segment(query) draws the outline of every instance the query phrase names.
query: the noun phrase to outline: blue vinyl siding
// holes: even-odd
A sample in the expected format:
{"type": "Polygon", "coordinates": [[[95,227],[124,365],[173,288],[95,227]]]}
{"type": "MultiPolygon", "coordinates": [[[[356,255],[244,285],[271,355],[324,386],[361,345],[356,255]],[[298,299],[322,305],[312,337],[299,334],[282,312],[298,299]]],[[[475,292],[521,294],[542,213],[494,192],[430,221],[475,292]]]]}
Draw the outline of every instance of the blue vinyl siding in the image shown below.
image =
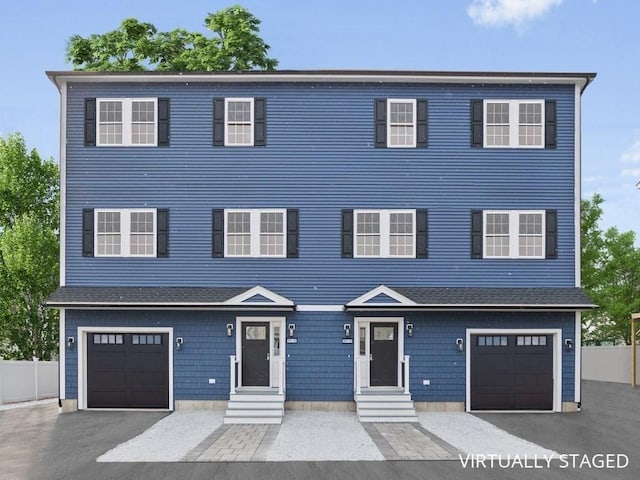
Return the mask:
{"type": "Polygon", "coordinates": [[[301,304],[343,304],[380,284],[404,286],[574,286],[574,87],[554,85],[498,86],[479,85],[259,84],[71,84],[68,89],[66,285],[264,286],[301,304]],[[300,259],[247,259],[211,258],[211,208],[300,208],[300,259]],[[340,214],[342,208],[429,208],[429,259],[341,259],[340,214]],[[471,260],[470,255],[470,209],[543,209],[559,210],[558,256],[556,260],[471,260]],[[83,258],[81,246],[82,208],[129,208],[134,207],[170,208],[170,258],[83,258]],[[550,150],[528,149],[479,149],[470,147],[470,100],[476,98],[528,98],[557,100],[558,148],[550,150]],[[171,100],[171,147],[83,147],[83,113],[84,97],[119,97],[165,96],[171,100]],[[429,147],[425,149],[374,149],[374,98],[427,98],[429,102],[429,147]],[[267,98],[267,147],[212,147],[212,98],[225,96],[267,98]]]}
{"type": "MultiPolygon", "coordinates": [[[[121,327],[174,327],[174,337],[184,337],[184,346],[180,351],[174,350],[174,399],[179,400],[227,400],[229,396],[229,356],[235,354],[235,336],[226,337],[226,323],[235,323],[236,316],[261,316],[252,312],[85,311],[68,310],[66,314],[66,336],[76,336],[78,326],[121,327]],[[208,378],[216,378],[216,385],[208,384],[208,378]]],[[[465,338],[466,328],[561,328],[563,338],[575,338],[574,313],[432,312],[405,314],[405,321],[414,323],[414,334],[409,338],[404,331],[405,354],[410,356],[410,390],[415,401],[465,401],[465,352],[458,352],[455,346],[455,338],[465,338]],[[431,386],[422,386],[422,379],[430,379],[431,386]]],[[[344,322],[353,326],[354,314],[335,312],[312,312],[274,313],[269,316],[286,316],[286,323],[296,323],[297,344],[286,344],[287,401],[353,401],[354,344],[342,344],[344,322]]],[[[574,352],[562,351],[563,401],[574,401],[574,352]]],[[[77,398],[77,349],[66,350],[66,398],[77,398]]],[[[384,319],[384,315],[363,315],[384,319]]],[[[352,331],[357,342],[357,332],[352,331]]]]}

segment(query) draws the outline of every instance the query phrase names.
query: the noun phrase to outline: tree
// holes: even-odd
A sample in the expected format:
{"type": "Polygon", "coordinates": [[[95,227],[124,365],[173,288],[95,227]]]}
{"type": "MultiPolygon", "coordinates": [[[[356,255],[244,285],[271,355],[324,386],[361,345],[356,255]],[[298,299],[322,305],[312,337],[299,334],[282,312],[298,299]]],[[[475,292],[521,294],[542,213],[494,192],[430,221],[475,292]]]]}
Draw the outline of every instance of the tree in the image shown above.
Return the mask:
{"type": "Polygon", "coordinates": [[[597,194],[590,200],[583,200],[581,213],[582,241],[582,284],[586,292],[599,306],[598,310],[583,314],[583,337],[586,343],[630,343],[630,313],[640,311],[640,250],[635,245],[635,233],[630,231],[621,233],[613,226],[603,233],[598,224],[602,215],[602,197],[597,194]]]}
{"type": "Polygon", "coordinates": [[[57,312],[48,310],[44,306],[46,299],[58,284],[58,207],[59,203],[58,168],[52,159],[42,161],[36,150],[27,151],[24,140],[18,133],[5,139],[0,138],[0,355],[11,358],[29,359],[33,356],[43,359],[49,359],[56,349],[57,335],[57,312]]]}
{"type": "Polygon", "coordinates": [[[93,34],[86,38],[76,35],[70,38],[67,49],[67,60],[73,64],[75,70],[106,71],[137,71],[148,70],[171,71],[242,71],[258,69],[275,70],[278,61],[267,56],[270,47],[258,35],[260,21],[246,9],[236,5],[207,16],[203,24],[214,34],[210,38],[200,33],[179,29],[168,32],[158,32],[154,25],[131,18],[125,19],[117,30],[101,34],[93,34]]]}

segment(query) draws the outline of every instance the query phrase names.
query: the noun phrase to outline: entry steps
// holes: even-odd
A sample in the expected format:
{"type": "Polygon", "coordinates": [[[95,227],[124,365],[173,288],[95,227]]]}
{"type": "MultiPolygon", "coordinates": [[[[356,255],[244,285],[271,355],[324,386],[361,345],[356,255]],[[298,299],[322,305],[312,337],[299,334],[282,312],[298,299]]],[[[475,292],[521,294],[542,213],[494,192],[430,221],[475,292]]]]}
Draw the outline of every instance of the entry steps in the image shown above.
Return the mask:
{"type": "Polygon", "coordinates": [[[397,423],[409,423],[418,421],[415,409],[410,393],[405,393],[403,388],[363,388],[360,394],[355,394],[356,408],[358,417],[360,422],[367,423],[377,422],[380,423],[392,422],[397,423]]]}
{"type": "Polygon", "coordinates": [[[236,393],[230,394],[228,405],[223,421],[224,424],[281,424],[284,412],[284,394],[279,394],[277,389],[260,389],[238,388],[236,393]]]}

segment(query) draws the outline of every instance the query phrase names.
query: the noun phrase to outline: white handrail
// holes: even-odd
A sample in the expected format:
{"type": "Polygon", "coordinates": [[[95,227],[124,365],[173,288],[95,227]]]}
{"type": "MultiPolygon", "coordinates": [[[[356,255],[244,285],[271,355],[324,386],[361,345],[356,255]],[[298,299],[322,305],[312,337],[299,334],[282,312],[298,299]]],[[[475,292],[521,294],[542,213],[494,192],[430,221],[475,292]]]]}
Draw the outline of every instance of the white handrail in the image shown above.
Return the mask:
{"type": "Polygon", "coordinates": [[[360,357],[356,356],[354,362],[355,388],[355,392],[357,395],[361,394],[361,385],[360,364],[359,358],[360,357]]]}
{"type": "Polygon", "coordinates": [[[286,375],[285,360],[283,356],[280,356],[279,359],[280,380],[279,383],[279,394],[284,394],[286,382],[286,375]]]}
{"type": "Polygon", "coordinates": [[[404,372],[404,393],[406,394],[410,393],[409,390],[409,364],[410,356],[406,355],[405,355],[403,360],[405,365],[404,372]]]}
{"type": "Polygon", "coordinates": [[[236,392],[236,356],[231,354],[230,359],[230,394],[235,394],[236,392]]]}

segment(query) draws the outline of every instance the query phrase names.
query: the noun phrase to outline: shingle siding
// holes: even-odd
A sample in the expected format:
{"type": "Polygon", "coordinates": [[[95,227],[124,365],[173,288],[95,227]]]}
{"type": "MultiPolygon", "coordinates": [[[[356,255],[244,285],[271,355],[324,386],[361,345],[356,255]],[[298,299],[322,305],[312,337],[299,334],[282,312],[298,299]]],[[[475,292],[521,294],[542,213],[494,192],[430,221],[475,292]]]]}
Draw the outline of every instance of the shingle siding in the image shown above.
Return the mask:
{"type": "Polygon", "coordinates": [[[68,84],[66,285],[134,285],[241,286],[260,284],[302,304],[342,304],[379,284],[435,286],[574,286],[574,87],[554,85],[499,86],[479,85],[257,84],[68,84]],[[211,258],[211,208],[298,208],[300,213],[299,259],[245,259],[211,258]],[[470,209],[533,209],[558,209],[558,260],[471,260],[470,255],[470,209]],[[341,209],[360,208],[429,208],[429,259],[341,259],[341,209]],[[145,206],[171,209],[169,258],[82,258],[82,208],[126,208],[145,206]],[[470,100],[476,98],[528,98],[557,100],[558,144],[557,149],[480,149],[470,147],[470,100]],[[120,97],[156,96],[171,99],[171,144],[167,147],[84,147],[84,98],[109,96],[120,97]],[[374,98],[426,98],[429,102],[429,148],[374,149],[374,98]],[[232,96],[265,97],[267,106],[267,147],[212,147],[212,98],[232,96]]]}

